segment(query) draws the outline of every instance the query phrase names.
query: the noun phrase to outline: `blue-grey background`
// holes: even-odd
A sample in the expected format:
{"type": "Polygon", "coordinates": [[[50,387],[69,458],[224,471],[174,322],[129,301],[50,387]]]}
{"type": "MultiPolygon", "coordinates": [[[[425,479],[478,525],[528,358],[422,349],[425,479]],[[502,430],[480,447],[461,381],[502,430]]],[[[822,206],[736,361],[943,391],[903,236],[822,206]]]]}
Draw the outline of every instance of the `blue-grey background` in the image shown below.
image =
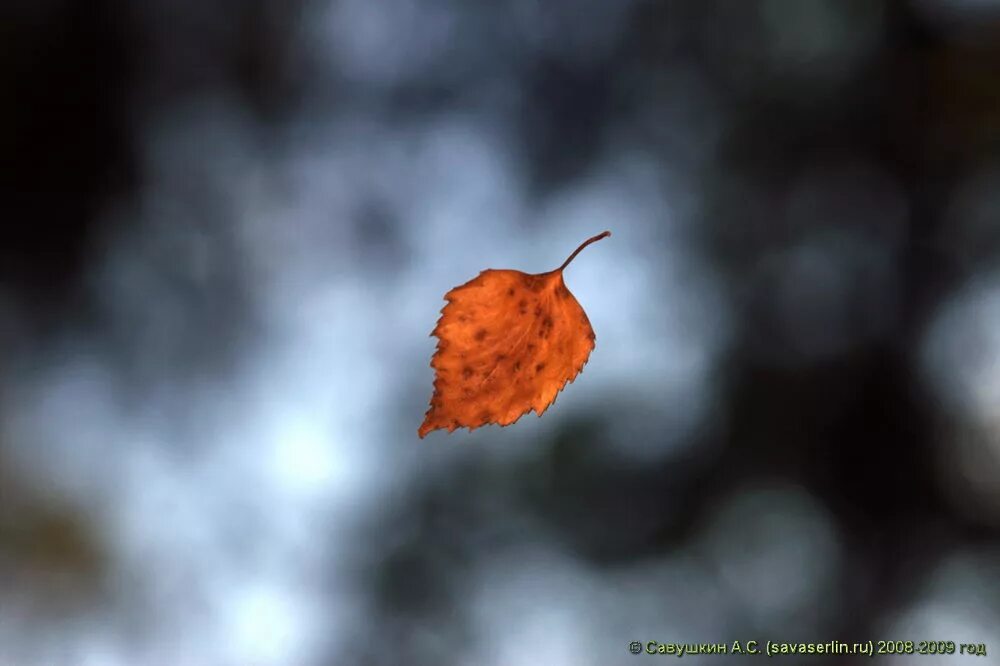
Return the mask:
{"type": "MultiPolygon", "coordinates": [[[[0,12],[0,220],[0,664],[15,666],[449,666],[601,666],[636,663],[627,642],[941,640],[987,644],[994,664],[1000,643],[1000,3],[994,0],[516,0],[474,3],[455,0],[8,0],[0,12]],[[432,330],[445,292],[486,268],[552,270],[582,241],[606,228],[615,235],[585,250],[565,275],[598,334],[590,364],[542,419],[530,415],[514,426],[415,437],[431,392],[432,330]]],[[[864,657],[784,658],[784,663],[860,664],[864,657]]],[[[924,657],[920,664],[966,663],[971,657],[924,657]]],[[[734,658],[689,656],[691,664],[734,658]]]]}

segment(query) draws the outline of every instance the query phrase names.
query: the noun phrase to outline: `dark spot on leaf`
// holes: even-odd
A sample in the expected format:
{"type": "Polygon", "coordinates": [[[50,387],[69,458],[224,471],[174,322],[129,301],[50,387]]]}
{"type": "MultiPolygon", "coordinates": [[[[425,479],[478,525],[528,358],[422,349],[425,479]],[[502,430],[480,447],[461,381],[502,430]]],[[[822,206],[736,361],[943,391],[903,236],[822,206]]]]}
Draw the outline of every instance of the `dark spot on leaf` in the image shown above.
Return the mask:
{"type": "Polygon", "coordinates": [[[475,340],[480,342],[484,340],[487,336],[487,332],[485,328],[481,328],[476,331],[474,336],[475,340]]]}
{"type": "Polygon", "coordinates": [[[543,314],[543,310],[540,305],[536,305],[534,312],[535,317],[539,317],[543,314]]]}
{"type": "Polygon", "coordinates": [[[507,291],[507,295],[510,297],[513,297],[515,293],[515,291],[513,287],[509,287],[507,291]]]}
{"type": "Polygon", "coordinates": [[[550,316],[546,316],[542,322],[543,326],[547,328],[551,328],[554,324],[553,320],[550,316]]]}
{"type": "Polygon", "coordinates": [[[488,410],[483,410],[479,415],[479,419],[483,421],[488,421],[492,420],[492,412],[488,410]]]}
{"type": "Polygon", "coordinates": [[[473,374],[473,370],[470,366],[465,366],[462,370],[462,375],[464,379],[469,379],[473,374]]]}
{"type": "Polygon", "coordinates": [[[513,368],[514,372],[519,372],[521,368],[521,364],[520,361],[515,361],[513,368]]]}
{"type": "Polygon", "coordinates": [[[535,367],[535,369],[536,373],[541,371],[545,368],[545,364],[543,363],[538,363],[535,367]]]}
{"type": "Polygon", "coordinates": [[[500,353],[496,355],[495,360],[498,364],[499,363],[503,361],[508,357],[504,354],[500,353]]]}
{"type": "Polygon", "coordinates": [[[534,343],[527,343],[526,348],[528,352],[532,352],[535,350],[536,346],[534,343]]]}

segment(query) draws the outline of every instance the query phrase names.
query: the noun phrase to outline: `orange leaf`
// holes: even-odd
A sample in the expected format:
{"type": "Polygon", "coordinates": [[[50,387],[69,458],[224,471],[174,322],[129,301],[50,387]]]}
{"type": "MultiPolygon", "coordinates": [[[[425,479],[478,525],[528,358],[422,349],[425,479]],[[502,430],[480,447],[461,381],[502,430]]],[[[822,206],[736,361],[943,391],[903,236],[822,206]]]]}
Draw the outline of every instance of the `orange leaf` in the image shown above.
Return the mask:
{"type": "Polygon", "coordinates": [[[555,400],[558,393],[581,372],[595,346],[595,335],[585,312],[563,282],[563,271],[584,247],[612,234],[607,230],[581,244],[560,267],[550,272],[533,275],[514,270],[484,270],[475,278],[445,294],[446,305],[433,332],[440,339],[430,365],[435,369],[434,392],[425,419],[417,432],[421,438],[433,430],[447,428],[449,432],[461,427],[475,428],[493,423],[506,427],[533,409],[540,416],[555,400]]]}

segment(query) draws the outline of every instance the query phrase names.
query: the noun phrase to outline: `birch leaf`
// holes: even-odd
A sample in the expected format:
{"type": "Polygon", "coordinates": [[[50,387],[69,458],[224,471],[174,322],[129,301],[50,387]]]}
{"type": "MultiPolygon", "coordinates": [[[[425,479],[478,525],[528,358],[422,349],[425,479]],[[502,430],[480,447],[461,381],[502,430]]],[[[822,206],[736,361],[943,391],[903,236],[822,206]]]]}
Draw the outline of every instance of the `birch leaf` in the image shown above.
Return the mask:
{"type": "Polygon", "coordinates": [[[472,280],[445,293],[446,304],[432,335],[440,339],[430,365],[435,369],[434,391],[425,419],[417,432],[421,438],[433,430],[467,427],[471,430],[487,424],[510,425],[533,409],[540,417],[555,400],[559,392],[581,372],[595,346],[596,337],[586,313],[564,283],[563,271],[583,248],[612,234],[606,231],[582,243],[558,269],[540,274],[529,274],[514,270],[487,269],[472,280]]]}

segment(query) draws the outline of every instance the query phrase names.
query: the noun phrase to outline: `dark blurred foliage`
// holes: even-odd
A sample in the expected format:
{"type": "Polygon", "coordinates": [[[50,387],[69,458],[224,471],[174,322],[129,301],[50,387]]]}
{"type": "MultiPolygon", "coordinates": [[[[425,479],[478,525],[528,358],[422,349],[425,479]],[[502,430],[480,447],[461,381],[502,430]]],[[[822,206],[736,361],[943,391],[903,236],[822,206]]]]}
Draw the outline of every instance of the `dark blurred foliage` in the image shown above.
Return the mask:
{"type": "MultiPolygon", "coordinates": [[[[253,150],[279,155],[290,119],[356,116],[428,118],[453,108],[482,107],[513,124],[531,201],[539,202],[580,180],[619,142],[644,146],[667,175],[679,169],[697,204],[689,221],[693,245],[720,279],[732,310],[729,340],[710,376],[715,396],[707,422],[687,435],[681,451],[644,461],[624,456],[614,443],[634,436],[622,422],[649,420],[667,394],[647,396],[652,408],[609,394],[603,408],[565,418],[523,458],[476,455],[481,442],[497,443],[519,426],[464,442],[463,435],[408,442],[430,383],[424,374],[408,385],[389,435],[416,449],[404,464],[419,470],[435,448],[461,449],[456,465],[428,467],[356,515],[362,556],[357,575],[367,595],[356,622],[380,637],[350,648],[334,645],[316,663],[474,663],[480,633],[465,606],[487,560],[517,555],[526,542],[556,543],[598,579],[614,580],[631,566],[689,558],[714,589],[699,600],[721,634],[689,636],[662,623],[662,640],[722,642],[788,627],[789,639],[925,638],[882,634],[911,604],[942,559],[955,552],[998,552],[1000,513],[964,485],[947,453],[952,438],[970,428],[997,453],[996,434],[944,409],[922,375],[924,339],[938,309],[970,280],[991,270],[1000,249],[998,190],[981,186],[986,212],[956,212],[956,195],[995,166],[1000,155],[1000,8],[958,11],[947,3],[861,0],[838,2],[641,1],[631,4],[612,43],[592,51],[582,28],[559,49],[510,46],[498,65],[462,41],[444,69],[369,87],[342,71],[324,72],[323,53],[304,48],[296,28],[316,7],[306,2],[8,2],[0,14],[0,129],[3,155],[0,295],[16,314],[0,316],[7,357],[0,355],[0,372],[79,327],[91,327],[123,350],[118,362],[132,382],[145,383],[146,350],[127,352],[132,325],[116,330],[87,288],[90,270],[107,256],[112,238],[144,234],[127,222],[141,210],[140,194],[156,176],[142,156],[145,127],[165,109],[224,90],[254,127],[253,150]],[[823,591],[775,620],[740,592],[704,540],[741,492],[786,487],[824,508],[840,551],[823,591]],[[518,96],[491,89],[490,75],[501,70],[518,83],[518,96]]],[[[3,456],[19,443],[0,444],[0,598],[100,604],[116,565],[87,511],[18,480],[3,456]]],[[[405,218],[376,198],[358,209],[350,231],[338,237],[362,266],[406,264],[405,218]]],[[[241,276],[238,241],[220,241],[228,257],[206,282],[168,286],[198,317],[253,310],[254,295],[241,276]]],[[[255,352],[242,331],[259,325],[252,315],[226,315],[204,331],[216,344],[176,342],[156,358],[206,374],[255,352]]],[[[502,8],[462,9],[441,2],[433,10],[473,15],[485,25],[483,49],[496,48],[506,30],[502,8]]],[[[206,217],[176,222],[195,235],[226,214],[193,190],[178,195],[206,217]]],[[[551,11],[554,35],[563,23],[609,20],[591,3],[551,11]]],[[[627,446],[668,451],[675,436],[654,424],[627,446]]],[[[733,533],[732,553],[764,551],[733,533]]],[[[979,579],[999,610],[996,578],[979,579]]],[[[625,655],[628,633],[609,654],[625,655]]],[[[328,593],[339,595],[340,578],[330,578],[328,593]]],[[[996,477],[979,493],[999,493],[996,477]]],[[[598,345],[628,344],[601,335],[598,345]]],[[[188,446],[179,425],[177,448],[188,446]]]]}

